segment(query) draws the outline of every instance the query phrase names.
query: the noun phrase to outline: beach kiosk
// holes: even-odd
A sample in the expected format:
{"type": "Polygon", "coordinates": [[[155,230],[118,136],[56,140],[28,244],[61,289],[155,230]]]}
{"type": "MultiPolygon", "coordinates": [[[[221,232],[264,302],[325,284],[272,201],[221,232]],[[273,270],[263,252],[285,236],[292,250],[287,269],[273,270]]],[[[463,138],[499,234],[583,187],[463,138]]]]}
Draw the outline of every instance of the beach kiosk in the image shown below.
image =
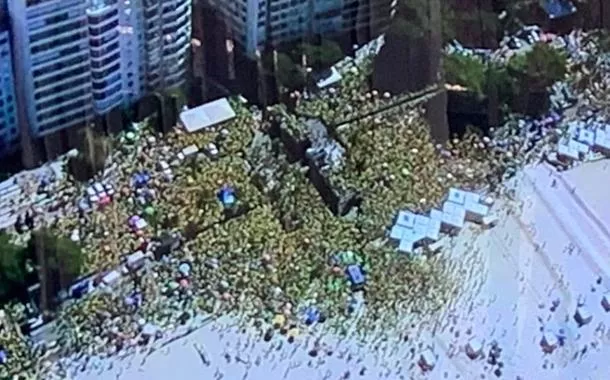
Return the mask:
{"type": "Polygon", "coordinates": [[[426,350],[421,353],[420,358],[418,362],[418,364],[422,370],[422,371],[427,372],[432,370],[435,366],[437,357],[430,347],[426,349],[426,350]]]}
{"type": "Polygon", "coordinates": [[[474,338],[473,338],[466,344],[465,351],[467,356],[472,360],[474,360],[482,356],[483,352],[483,343],[480,339],[474,338]]]}
{"type": "Polygon", "coordinates": [[[583,306],[581,306],[577,308],[577,309],[574,316],[575,321],[578,323],[579,327],[583,326],[591,322],[592,320],[592,314],[583,306]]]}

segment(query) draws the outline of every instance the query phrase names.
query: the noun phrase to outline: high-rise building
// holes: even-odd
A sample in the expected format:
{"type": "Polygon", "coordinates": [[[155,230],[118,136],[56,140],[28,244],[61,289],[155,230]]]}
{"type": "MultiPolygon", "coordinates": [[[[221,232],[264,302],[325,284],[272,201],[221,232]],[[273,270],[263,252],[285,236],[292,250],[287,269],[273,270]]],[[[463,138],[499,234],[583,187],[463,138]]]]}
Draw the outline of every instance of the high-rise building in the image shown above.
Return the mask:
{"type": "MultiPolygon", "coordinates": [[[[140,0],[139,6],[132,7],[132,11],[141,12],[140,19],[140,39],[143,43],[142,69],[144,89],[150,91],[172,88],[182,85],[186,79],[191,35],[191,15],[192,9],[190,0],[140,0]]],[[[137,0],[134,4],[138,4],[137,0]]]]}
{"type": "Polygon", "coordinates": [[[16,91],[26,127],[22,129],[36,139],[64,129],[84,125],[97,114],[104,114],[117,107],[137,100],[148,92],[165,90],[181,86],[186,81],[191,28],[191,0],[8,0],[8,9],[12,25],[11,31],[14,48],[15,73],[18,78],[16,91]]]}
{"type": "Polygon", "coordinates": [[[91,4],[87,10],[87,17],[89,28],[89,44],[91,77],[93,97],[93,107],[96,112],[102,114],[123,103],[125,97],[121,67],[121,45],[119,27],[120,2],[116,0],[92,0],[91,4]]]}
{"type": "Polygon", "coordinates": [[[84,0],[9,0],[9,12],[12,26],[13,48],[16,80],[16,89],[19,106],[23,108],[25,118],[31,134],[36,137],[47,135],[64,128],[85,124],[92,111],[92,91],[89,32],[87,14],[88,1],[84,0]]]}
{"type": "Polygon", "coordinates": [[[19,135],[17,125],[16,104],[12,58],[10,35],[7,15],[2,7],[0,10],[0,156],[10,153],[15,150],[19,142],[19,135]]]}
{"type": "Polygon", "coordinates": [[[395,1],[389,0],[207,0],[208,6],[218,11],[233,34],[233,39],[238,43],[248,56],[254,57],[256,50],[268,43],[280,44],[319,34],[324,37],[336,36],[344,33],[365,30],[369,32],[367,37],[370,38],[383,31],[383,26],[387,25],[392,7],[395,6],[395,1]]]}

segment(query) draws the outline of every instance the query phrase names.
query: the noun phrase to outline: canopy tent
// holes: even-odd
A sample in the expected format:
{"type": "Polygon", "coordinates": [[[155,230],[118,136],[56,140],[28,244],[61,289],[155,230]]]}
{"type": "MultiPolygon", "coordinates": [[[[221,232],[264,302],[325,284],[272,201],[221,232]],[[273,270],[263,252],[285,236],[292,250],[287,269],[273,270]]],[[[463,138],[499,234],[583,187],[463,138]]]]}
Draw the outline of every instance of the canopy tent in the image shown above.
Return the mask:
{"type": "Polygon", "coordinates": [[[202,129],[206,129],[221,123],[235,118],[236,114],[226,98],[222,98],[182,112],[180,114],[180,120],[185,129],[190,133],[198,131],[202,129]]]}

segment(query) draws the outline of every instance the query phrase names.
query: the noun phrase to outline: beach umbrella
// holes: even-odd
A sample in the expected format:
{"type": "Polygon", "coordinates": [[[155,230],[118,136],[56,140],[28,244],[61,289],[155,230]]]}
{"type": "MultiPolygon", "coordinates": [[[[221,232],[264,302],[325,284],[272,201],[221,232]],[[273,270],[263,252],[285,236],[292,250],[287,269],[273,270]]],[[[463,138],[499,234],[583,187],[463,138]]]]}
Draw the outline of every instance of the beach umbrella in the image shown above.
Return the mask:
{"type": "Polygon", "coordinates": [[[155,209],[151,206],[147,206],[144,210],[144,214],[149,217],[153,216],[155,213],[155,209]]]}
{"type": "Polygon", "coordinates": [[[188,263],[181,263],[178,269],[180,273],[184,276],[189,276],[191,271],[191,265],[188,263]]]}
{"type": "Polygon", "coordinates": [[[273,324],[274,328],[280,328],[284,326],[286,322],[286,318],[284,314],[276,314],[273,319],[272,322],[272,326],[273,324]]]}

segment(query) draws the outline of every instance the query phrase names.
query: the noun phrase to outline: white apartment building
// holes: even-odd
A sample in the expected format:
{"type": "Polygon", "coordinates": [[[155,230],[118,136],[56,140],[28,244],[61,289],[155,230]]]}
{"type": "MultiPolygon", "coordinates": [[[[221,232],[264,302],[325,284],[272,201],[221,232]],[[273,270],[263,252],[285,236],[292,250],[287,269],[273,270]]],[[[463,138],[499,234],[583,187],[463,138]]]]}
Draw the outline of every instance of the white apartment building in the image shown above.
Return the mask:
{"type": "Polygon", "coordinates": [[[88,2],[84,0],[9,0],[9,14],[11,19],[15,68],[17,99],[25,113],[30,132],[35,136],[43,136],[65,128],[84,124],[93,111],[89,36],[87,13],[88,2]]]}
{"type": "Polygon", "coordinates": [[[10,15],[16,77],[16,89],[18,102],[24,109],[25,120],[33,137],[40,137],[74,126],[82,126],[96,114],[103,114],[118,106],[137,100],[146,93],[180,86],[185,82],[190,44],[191,0],[8,0],[8,6],[10,15]]]}

